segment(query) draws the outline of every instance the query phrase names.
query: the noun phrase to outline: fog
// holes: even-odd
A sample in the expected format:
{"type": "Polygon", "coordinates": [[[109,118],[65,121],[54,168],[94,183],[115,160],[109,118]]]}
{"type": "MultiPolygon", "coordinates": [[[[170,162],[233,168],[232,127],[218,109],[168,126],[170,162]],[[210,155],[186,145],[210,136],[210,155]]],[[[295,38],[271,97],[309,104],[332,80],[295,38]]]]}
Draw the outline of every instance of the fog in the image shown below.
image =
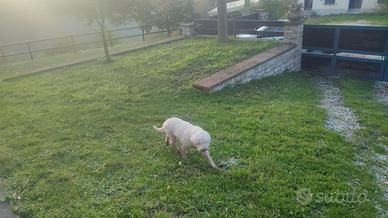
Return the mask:
{"type": "MultiPolygon", "coordinates": [[[[88,32],[97,30],[97,27],[89,26],[76,17],[66,16],[57,13],[52,10],[45,4],[45,0],[0,0],[0,44],[4,44],[4,43],[38,39],[59,36],[88,32]]],[[[135,24],[129,24],[129,26],[134,26],[135,24]]]]}

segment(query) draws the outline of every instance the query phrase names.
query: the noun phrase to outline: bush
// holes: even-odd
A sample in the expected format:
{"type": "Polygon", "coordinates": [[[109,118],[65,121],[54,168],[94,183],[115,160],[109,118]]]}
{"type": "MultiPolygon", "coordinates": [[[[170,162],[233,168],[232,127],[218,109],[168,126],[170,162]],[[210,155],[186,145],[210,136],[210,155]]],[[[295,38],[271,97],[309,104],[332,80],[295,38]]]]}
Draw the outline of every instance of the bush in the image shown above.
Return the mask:
{"type": "Polygon", "coordinates": [[[380,0],[379,3],[379,5],[382,11],[383,12],[388,14],[388,0],[380,0]]]}
{"type": "Polygon", "coordinates": [[[260,2],[252,5],[252,8],[255,9],[263,9],[269,12],[269,18],[272,19],[276,19],[285,18],[286,15],[288,11],[289,6],[293,0],[261,0],[260,2]]]}

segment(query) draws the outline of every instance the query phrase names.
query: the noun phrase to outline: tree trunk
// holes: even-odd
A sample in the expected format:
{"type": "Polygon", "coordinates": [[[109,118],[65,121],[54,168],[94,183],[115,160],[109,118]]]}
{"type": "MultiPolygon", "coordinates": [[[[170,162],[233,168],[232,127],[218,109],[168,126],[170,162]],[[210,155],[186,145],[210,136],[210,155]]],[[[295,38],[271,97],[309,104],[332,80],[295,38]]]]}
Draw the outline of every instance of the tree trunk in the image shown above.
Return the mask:
{"type": "Polygon", "coordinates": [[[107,41],[106,42],[105,30],[104,23],[102,22],[98,22],[100,29],[100,31],[103,43],[104,50],[106,58],[107,63],[108,62],[111,62],[111,58],[109,53],[107,41]]]}
{"type": "Polygon", "coordinates": [[[226,0],[217,0],[217,23],[218,37],[218,41],[221,42],[228,42],[228,30],[227,11],[227,7],[226,0]]]}
{"type": "Polygon", "coordinates": [[[244,14],[242,15],[249,15],[250,13],[251,1],[249,0],[245,0],[244,9],[244,14]]]}

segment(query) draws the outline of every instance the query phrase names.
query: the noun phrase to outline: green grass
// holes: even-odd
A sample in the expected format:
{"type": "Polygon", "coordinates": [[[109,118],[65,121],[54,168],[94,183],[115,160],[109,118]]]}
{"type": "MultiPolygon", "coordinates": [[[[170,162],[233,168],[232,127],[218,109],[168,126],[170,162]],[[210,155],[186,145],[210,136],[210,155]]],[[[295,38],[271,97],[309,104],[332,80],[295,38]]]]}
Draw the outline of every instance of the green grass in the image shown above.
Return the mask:
{"type": "Polygon", "coordinates": [[[319,106],[319,93],[313,86],[312,77],[305,73],[290,73],[253,82],[213,94],[200,93],[190,88],[193,81],[275,45],[275,42],[251,42],[233,40],[230,44],[218,45],[214,39],[191,39],[157,47],[116,58],[112,64],[92,63],[0,83],[0,174],[4,181],[13,207],[24,217],[183,217],[187,216],[200,217],[207,216],[218,217],[290,217],[313,216],[340,217],[374,217],[376,212],[372,201],[361,203],[334,203],[313,201],[307,205],[301,205],[296,200],[297,190],[308,187],[314,194],[354,191],[358,193],[368,191],[371,199],[376,190],[371,176],[361,167],[356,167],[353,145],[347,142],[339,135],[324,128],[326,114],[319,106]],[[221,172],[211,170],[197,152],[192,151],[186,161],[181,160],[163,142],[163,136],[153,131],[152,125],[160,125],[169,116],[178,116],[201,126],[210,132],[214,140],[210,150],[217,163],[234,157],[243,164],[221,172]]]}
{"type": "MultiPolygon", "coordinates": [[[[12,78],[27,74],[39,70],[69,63],[85,60],[95,59],[100,57],[104,57],[104,51],[102,47],[97,48],[79,49],[78,48],[77,52],[71,52],[59,54],[55,54],[37,57],[33,60],[18,61],[13,63],[5,64],[0,64],[0,81],[6,79],[12,78]]],[[[132,38],[127,39],[115,40],[113,46],[110,46],[109,49],[110,53],[120,52],[125,51],[131,49],[142,47],[164,40],[168,39],[167,35],[168,34],[164,33],[150,35],[145,37],[145,41],[142,40],[142,37],[132,38]]]]}
{"type": "Polygon", "coordinates": [[[382,14],[379,13],[375,14],[346,14],[332,15],[324,16],[308,19],[306,20],[306,24],[334,24],[355,23],[363,24],[382,25],[388,25],[388,14],[380,13],[382,14]]]}
{"type": "MultiPolygon", "coordinates": [[[[388,137],[388,107],[382,103],[376,100],[375,91],[373,82],[350,79],[340,80],[341,89],[347,103],[355,112],[359,118],[362,126],[365,127],[358,131],[359,141],[357,149],[358,154],[366,158],[366,162],[370,168],[375,165],[384,169],[388,169],[388,165],[386,161],[377,160],[374,158],[375,154],[382,155],[387,155],[388,137]]],[[[382,206],[388,209],[388,203],[385,199],[381,199],[382,206]]],[[[385,182],[383,186],[387,185],[385,182]]]]}

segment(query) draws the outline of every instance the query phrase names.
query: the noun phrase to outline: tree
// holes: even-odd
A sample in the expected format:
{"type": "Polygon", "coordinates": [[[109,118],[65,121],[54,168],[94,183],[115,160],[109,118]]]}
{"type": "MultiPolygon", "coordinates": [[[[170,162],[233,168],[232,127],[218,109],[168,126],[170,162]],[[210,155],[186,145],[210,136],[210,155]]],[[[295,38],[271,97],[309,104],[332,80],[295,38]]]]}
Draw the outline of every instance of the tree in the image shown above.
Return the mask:
{"type": "Polygon", "coordinates": [[[193,0],[153,0],[154,4],[154,24],[161,29],[167,29],[169,37],[171,35],[172,29],[177,27],[180,22],[187,22],[191,21],[194,17],[194,5],[193,0]]]}
{"type": "Polygon", "coordinates": [[[217,0],[217,22],[218,40],[220,42],[228,42],[228,30],[227,11],[227,5],[226,0],[217,0]]]}
{"type": "Polygon", "coordinates": [[[257,3],[252,5],[251,8],[254,9],[265,9],[269,14],[269,18],[274,20],[282,18],[284,18],[288,12],[289,6],[292,2],[295,2],[295,0],[261,0],[257,3]]]}
{"type": "Polygon", "coordinates": [[[153,0],[133,0],[132,3],[132,7],[128,7],[123,9],[123,10],[127,10],[127,13],[120,13],[121,15],[126,14],[130,16],[126,19],[120,19],[123,20],[134,20],[147,31],[151,30],[152,27],[154,23],[154,20],[155,8],[153,4],[153,0]]]}
{"type": "Polygon", "coordinates": [[[378,2],[382,12],[385,13],[387,13],[388,15],[388,0],[382,0],[378,1],[378,2]]]}
{"type": "Polygon", "coordinates": [[[111,60],[106,39],[106,25],[107,21],[116,22],[120,20],[121,21],[128,18],[126,14],[129,7],[131,7],[131,0],[49,0],[48,3],[55,7],[59,12],[66,14],[75,15],[79,17],[85,21],[90,25],[97,24],[100,30],[102,41],[107,62],[111,61],[111,60]]]}

